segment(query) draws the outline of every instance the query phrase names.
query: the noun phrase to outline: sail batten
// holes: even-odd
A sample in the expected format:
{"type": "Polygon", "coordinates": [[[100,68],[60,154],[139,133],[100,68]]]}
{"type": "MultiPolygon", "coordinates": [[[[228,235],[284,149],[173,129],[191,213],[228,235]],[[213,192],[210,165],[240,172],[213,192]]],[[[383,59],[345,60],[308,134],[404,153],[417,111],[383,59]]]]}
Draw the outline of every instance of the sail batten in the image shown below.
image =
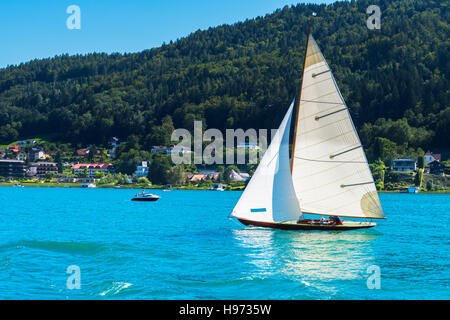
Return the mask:
{"type": "Polygon", "coordinates": [[[301,97],[299,102],[292,158],[292,177],[295,190],[302,212],[306,213],[347,217],[368,218],[384,218],[374,182],[363,149],[352,120],[347,106],[335,81],[332,71],[313,37],[309,34],[307,44],[301,89],[301,97]]]}

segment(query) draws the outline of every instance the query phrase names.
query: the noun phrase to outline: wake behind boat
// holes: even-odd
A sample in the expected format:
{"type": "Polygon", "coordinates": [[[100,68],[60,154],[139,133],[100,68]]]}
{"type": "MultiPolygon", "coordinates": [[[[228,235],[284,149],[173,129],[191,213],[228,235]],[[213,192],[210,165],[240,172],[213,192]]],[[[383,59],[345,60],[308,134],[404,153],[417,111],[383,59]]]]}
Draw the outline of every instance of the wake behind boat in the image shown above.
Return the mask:
{"type": "Polygon", "coordinates": [[[289,157],[289,131],[294,105],[293,101],[255,172],[234,209],[231,215],[245,225],[290,230],[349,230],[375,227],[374,222],[342,221],[339,217],[374,219],[385,219],[370,169],[348,109],[337,85],[331,70],[309,29],[307,39],[301,82],[300,92],[296,100],[297,113],[291,159],[289,157]],[[322,219],[305,219],[303,214],[320,215],[322,219]],[[322,216],[330,216],[327,220],[322,216]]]}
{"type": "Polygon", "coordinates": [[[144,189],[142,192],[143,193],[137,194],[133,199],[132,197],[131,201],[144,201],[153,202],[158,200],[159,198],[160,200],[160,196],[149,193],[146,193],[144,189]]]}

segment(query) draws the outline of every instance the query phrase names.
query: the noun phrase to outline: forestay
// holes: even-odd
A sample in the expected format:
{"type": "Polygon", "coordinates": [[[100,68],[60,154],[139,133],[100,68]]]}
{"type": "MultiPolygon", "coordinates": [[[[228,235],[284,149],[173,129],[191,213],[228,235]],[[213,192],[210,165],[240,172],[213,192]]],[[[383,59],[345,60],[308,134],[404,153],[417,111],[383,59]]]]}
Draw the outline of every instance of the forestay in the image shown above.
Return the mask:
{"type": "Polygon", "coordinates": [[[292,176],[295,190],[302,212],[324,215],[333,215],[347,217],[372,218],[384,218],[374,182],[360,141],[352,121],[347,107],[336,83],[331,70],[312,35],[309,35],[304,68],[297,126],[294,149],[292,176]]]}
{"type": "Polygon", "coordinates": [[[261,160],[259,165],[237,204],[232,212],[232,216],[252,221],[269,222],[280,222],[296,220],[300,219],[302,216],[293,185],[290,168],[289,153],[289,131],[293,107],[292,103],[273,139],[269,147],[261,160]]]}

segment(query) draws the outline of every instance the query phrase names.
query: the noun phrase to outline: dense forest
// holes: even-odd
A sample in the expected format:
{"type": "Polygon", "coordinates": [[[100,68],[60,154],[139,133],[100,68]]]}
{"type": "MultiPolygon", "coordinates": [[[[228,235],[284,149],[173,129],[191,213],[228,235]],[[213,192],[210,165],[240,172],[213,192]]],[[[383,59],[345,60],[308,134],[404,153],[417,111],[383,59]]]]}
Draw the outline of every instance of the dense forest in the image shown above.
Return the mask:
{"type": "Polygon", "coordinates": [[[383,153],[395,156],[432,148],[444,149],[450,147],[450,61],[449,2],[436,0],[362,0],[338,2],[330,5],[300,4],[278,10],[271,14],[242,22],[194,32],[187,37],[156,48],[133,54],[94,54],[72,56],[64,55],[0,69],[0,145],[22,138],[52,135],[55,140],[75,145],[90,144],[102,145],[112,136],[132,141],[135,148],[149,150],[150,146],[170,144],[170,135],[174,127],[192,129],[194,120],[202,120],[207,128],[276,128],[291,100],[298,93],[308,23],[312,22],[312,31],[333,71],[370,158],[384,158],[383,153]],[[381,30],[368,30],[366,8],[377,3],[382,11],[381,30]]]}

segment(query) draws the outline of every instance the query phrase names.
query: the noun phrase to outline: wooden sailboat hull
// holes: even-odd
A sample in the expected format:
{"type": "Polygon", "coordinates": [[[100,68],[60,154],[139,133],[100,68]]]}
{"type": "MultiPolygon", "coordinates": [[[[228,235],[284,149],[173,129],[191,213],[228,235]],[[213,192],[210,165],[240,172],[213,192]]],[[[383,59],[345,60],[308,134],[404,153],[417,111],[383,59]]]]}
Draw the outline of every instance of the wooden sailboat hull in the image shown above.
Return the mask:
{"type": "Polygon", "coordinates": [[[304,220],[301,222],[297,222],[293,221],[280,223],[270,222],[264,222],[254,221],[243,219],[238,219],[241,223],[247,226],[253,226],[267,228],[286,230],[310,230],[333,231],[341,231],[372,228],[372,227],[376,226],[376,223],[368,222],[347,221],[343,221],[343,225],[329,225],[325,224],[311,223],[311,220],[304,220]]]}

